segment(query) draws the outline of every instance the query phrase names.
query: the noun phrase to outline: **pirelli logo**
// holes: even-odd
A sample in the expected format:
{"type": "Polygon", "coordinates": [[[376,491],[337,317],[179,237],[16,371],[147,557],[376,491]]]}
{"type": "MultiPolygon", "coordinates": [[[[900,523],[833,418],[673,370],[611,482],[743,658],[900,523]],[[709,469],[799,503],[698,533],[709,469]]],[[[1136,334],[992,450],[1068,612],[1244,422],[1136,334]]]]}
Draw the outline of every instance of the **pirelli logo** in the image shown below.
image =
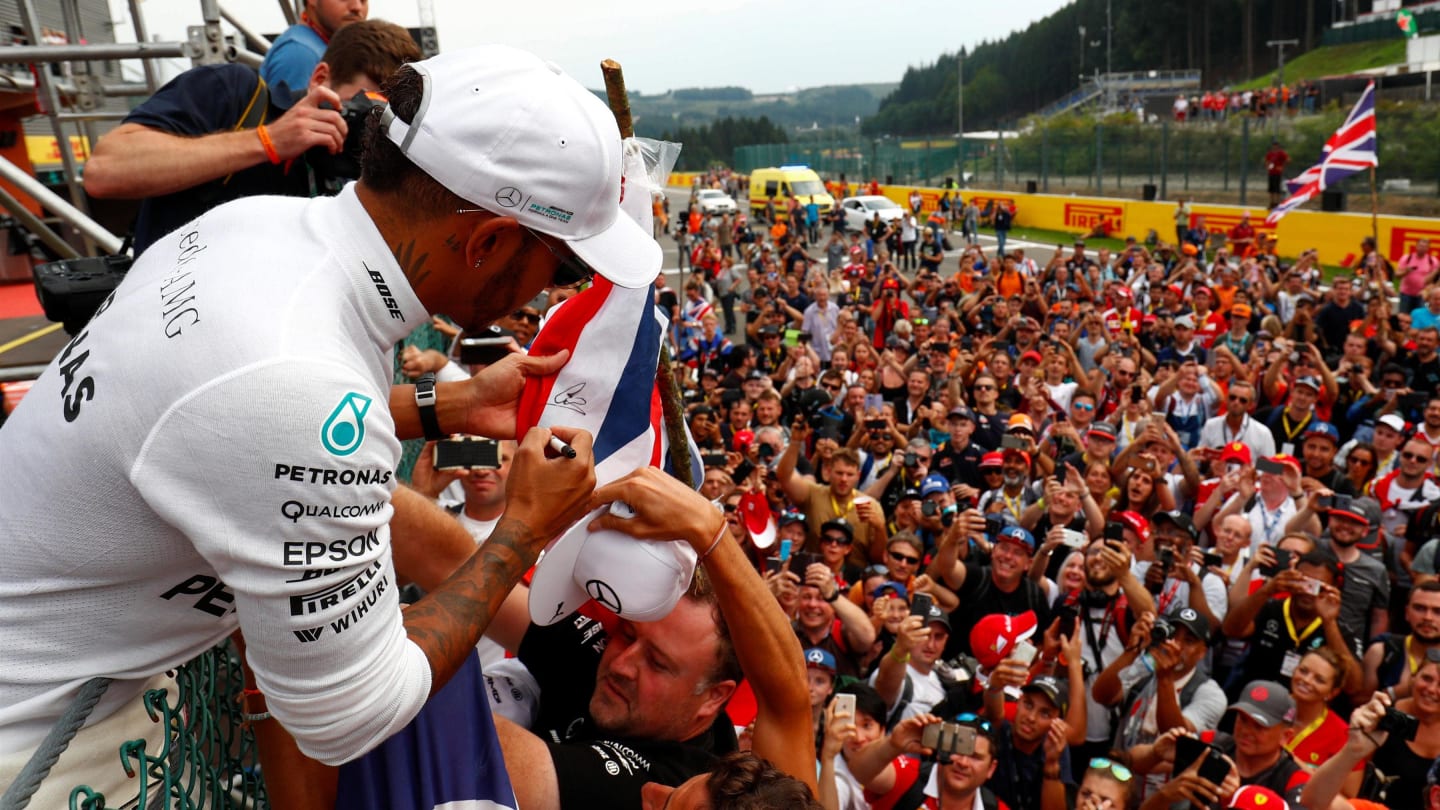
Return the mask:
{"type": "Polygon", "coordinates": [[[1419,228],[1403,228],[1397,227],[1392,229],[1388,254],[1392,261],[1400,259],[1412,251],[1419,239],[1428,239],[1433,243],[1440,243],[1440,230],[1419,228]]]}
{"type": "Polygon", "coordinates": [[[1124,211],[1122,206],[1116,205],[1085,203],[1066,203],[1063,210],[1064,224],[1069,228],[1091,229],[1103,222],[1109,232],[1122,229],[1124,211]]]}
{"type": "Polygon", "coordinates": [[[976,195],[970,198],[979,210],[984,211],[989,204],[993,203],[998,204],[1002,203],[1011,208],[1017,208],[1015,198],[1009,197],[995,197],[976,195]]]}
{"type": "MultiPolygon", "coordinates": [[[[1206,230],[1211,233],[1217,233],[1228,234],[1230,230],[1239,224],[1241,220],[1241,215],[1229,212],[1213,211],[1197,211],[1192,216],[1192,227],[1197,216],[1205,216],[1206,230]]],[[[1250,224],[1257,234],[1262,233],[1274,233],[1276,227],[1266,223],[1264,217],[1251,216],[1250,224]]]]}

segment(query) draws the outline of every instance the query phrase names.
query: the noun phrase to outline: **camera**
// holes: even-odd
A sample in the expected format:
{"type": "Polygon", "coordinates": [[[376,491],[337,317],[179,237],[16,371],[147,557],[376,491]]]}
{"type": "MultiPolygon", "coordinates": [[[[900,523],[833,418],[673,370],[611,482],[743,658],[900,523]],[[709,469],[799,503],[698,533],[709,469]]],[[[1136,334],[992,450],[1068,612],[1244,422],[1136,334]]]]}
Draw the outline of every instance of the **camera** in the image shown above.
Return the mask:
{"type": "Polygon", "coordinates": [[[985,518],[985,532],[986,536],[992,539],[996,537],[1003,531],[1006,526],[1004,519],[994,515],[987,515],[985,518]]]}
{"type": "MultiPolygon", "coordinates": [[[[305,153],[305,161],[315,173],[320,194],[332,196],[338,193],[346,183],[360,177],[360,159],[367,118],[375,111],[385,107],[384,98],[361,89],[343,103],[339,111],[347,127],[347,134],[342,150],[333,156],[325,147],[315,146],[305,153]]],[[[329,108],[328,104],[322,103],[323,108],[329,108]]]]}
{"type": "Polygon", "coordinates": [[[919,467],[920,461],[918,454],[913,452],[905,452],[903,459],[903,466],[909,469],[913,469],[919,467]]]}
{"type": "Polygon", "coordinates": [[[1175,560],[1175,554],[1172,548],[1164,547],[1157,550],[1157,555],[1158,563],[1162,569],[1168,571],[1174,566],[1175,560]]]}
{"type": "Polygon", "coordinates": [[[1150,646],[1156,646],[1165,642],[1174,637],[1175,633],[1175,628],[1165,618],[1156,618],[1150,632],[1150,646]]]}
{"type": "Polygon", "coordinates": [[[132,263],[131,257],[124,255],[107,256],[60,260],[39,265],[34,268],[34,282],[37,296],[47,319],[61,323],[68,334],[75,335],[85,326],[126,275],[132,263]]]}
{"type": "Polygon", "coordinates": [[[1384,716],[1377,724],[1376,732],[1386,732],[1399,736],[1402,740],[1413,741],[1418,733],[1418,718],[1389,706],[1384,716]]]}

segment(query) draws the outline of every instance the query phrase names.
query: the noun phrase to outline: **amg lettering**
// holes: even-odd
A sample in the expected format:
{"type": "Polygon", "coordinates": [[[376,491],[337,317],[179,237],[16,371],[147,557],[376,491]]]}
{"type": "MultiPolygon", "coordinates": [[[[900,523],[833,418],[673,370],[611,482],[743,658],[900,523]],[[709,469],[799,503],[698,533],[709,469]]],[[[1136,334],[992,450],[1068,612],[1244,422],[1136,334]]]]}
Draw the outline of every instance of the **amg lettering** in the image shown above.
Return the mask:
{"type": "Polygon", "coordinates": [[[194,295],[185,295],[194,288],[196,283],[188,270],[167,278],[160,288],[162,303],[162,317],[166,322],[164,331],[167,338],[172,339],[181,335],[185,326],[193,326],[201,320],[198,310],[188,305],[196,299],[194,295]],[[188,283],[175,288],[183,281],[188,279],[188,283]]]}
{"type": "Polygon", "coordinates": [[[302,643],[308,643],[317,640],[323,632],[324,626],[292,631],[298,640],[302,643]]]}
{"type": "Polygon", "coordinates": [[[386,307],[392,319],[404,321],[406,320],[382,275],[379,271],[373,270],[366,265],[365,266],[370,278],[382,300],[382,304],[386,307]]]}
{"type": "Polygon", "coordinates": [[[352,577],[315,592],[290,597],[290,605],[292,616],[311,615],[339,605],[341,602],[359,595],[380,573],[383,564],[379,559],[352,577]]]}
{"type": "Polygon", "coordinates": [[[343,632],[353,624],[358,624],[359,620],[365,616],[371,608],[386,591],[388,580],[383,577],[376,583],[375,588],[349,613],[330,624],[332,631],[337,635],[343,632]]]}
{"type": "Polygon", "coordinates": [[[296,482],[329,485],[367,485],[372,484],[383,485],[389,483],[393,474],[391,470],[371,469],[347,469],[341,470],[275,463],[274,476],[275,480],[286,479],[296,482]]]}
{"type": "Polygon", "coordinates": [[[318,561],[341,563],[355,557],[361,556],[378,547],[380,543],[376,530],[346,539],[339,539],[327,542],[319,541],[286,541],[283,545],[283,565],[288,566],[308,566],[318,561]]]}

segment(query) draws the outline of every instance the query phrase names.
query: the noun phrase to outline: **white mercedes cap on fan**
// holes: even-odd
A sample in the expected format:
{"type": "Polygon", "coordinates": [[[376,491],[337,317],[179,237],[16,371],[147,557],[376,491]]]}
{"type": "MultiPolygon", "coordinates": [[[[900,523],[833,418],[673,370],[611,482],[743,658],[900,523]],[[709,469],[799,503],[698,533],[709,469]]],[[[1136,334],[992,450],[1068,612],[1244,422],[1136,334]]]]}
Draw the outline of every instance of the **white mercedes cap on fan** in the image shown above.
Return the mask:
{"type": "Polygon", "coordinates": [[[498,44],[453,50],[407,66],[423,78],[423,96],[412,122],[404,122],[386,105],[380,123],[387,136],[417,166],[456,195],[492,213],[512,217],[524,226],[564,241],[575,254],[615,285],[635,289],[649,287],[661,268],[662,252],[658,242],[629,216],[622,215],[622,143],[617,124],[606,105],[558,67],[525,51],[498,44]]]}

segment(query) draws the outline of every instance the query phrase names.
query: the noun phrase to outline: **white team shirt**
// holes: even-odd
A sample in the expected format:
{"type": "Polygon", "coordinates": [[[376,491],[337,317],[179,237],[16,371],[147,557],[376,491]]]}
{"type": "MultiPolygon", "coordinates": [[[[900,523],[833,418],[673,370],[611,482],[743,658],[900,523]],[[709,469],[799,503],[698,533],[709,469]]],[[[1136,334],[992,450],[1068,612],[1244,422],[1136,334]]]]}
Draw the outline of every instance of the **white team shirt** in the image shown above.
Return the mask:
{"type": "Polygon", "coordinates": [[[39,379],[0,435],[0,712],[0,754],[36,745],[84,682],[97,674],[117,679],[91,718],[93,723],[134,697],[147,678],[194,657],[242,627],[249,661],[270,709],[308,754],[331,764],[354,759],[411,721],[432,686],[429,665],[402,625],[388,533],[400,446],[388,408],[394,344],[429,318],[350,185],[333,199],[247,198],[217,208],[159,241],[138,260],[112,298],[39,379]]]}

